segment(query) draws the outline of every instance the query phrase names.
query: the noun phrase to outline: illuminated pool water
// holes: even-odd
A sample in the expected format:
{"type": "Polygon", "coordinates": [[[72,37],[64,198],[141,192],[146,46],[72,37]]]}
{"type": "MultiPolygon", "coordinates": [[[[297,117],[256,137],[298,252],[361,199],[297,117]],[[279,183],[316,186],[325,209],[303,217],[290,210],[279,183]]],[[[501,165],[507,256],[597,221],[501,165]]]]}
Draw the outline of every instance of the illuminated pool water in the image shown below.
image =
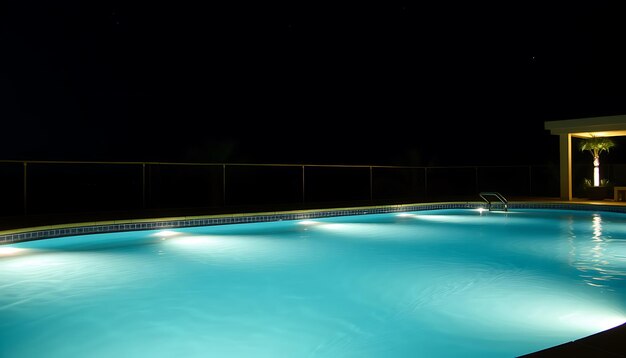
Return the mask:
{"type": "Polygon", "coordinates": [[[508,213],[471,210],[437,210],[407,213],[339,217],[304,221],[289,221],[68,237],[0,247],[0,357],[455,357],[508,357],[532,352],[616,326],[626,321],[626,215],[577,211],[517,210],[508,213]]]}

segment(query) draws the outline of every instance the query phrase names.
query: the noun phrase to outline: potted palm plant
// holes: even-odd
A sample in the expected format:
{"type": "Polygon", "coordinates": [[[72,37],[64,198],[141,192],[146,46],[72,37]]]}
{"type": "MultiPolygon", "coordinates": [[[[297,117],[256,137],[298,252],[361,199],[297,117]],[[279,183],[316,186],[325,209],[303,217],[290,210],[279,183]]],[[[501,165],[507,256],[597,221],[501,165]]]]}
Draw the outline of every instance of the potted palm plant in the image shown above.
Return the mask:
{"type": "Polygon", "coordinates": [[[579,149],[582,151],[589,151],[593,158],[593,163],[594,167],[593,174],[593,184],[589,181],[585,185],[588,198],[596,200],[606,198],[608,194],[608,180],[600,180],[600,156],[604,151],[609,152],[610,148],[614,147],[615,145],[614,141],[609,138],[603,137],[593,137],[585,139],[580,142],[579,149]]]}

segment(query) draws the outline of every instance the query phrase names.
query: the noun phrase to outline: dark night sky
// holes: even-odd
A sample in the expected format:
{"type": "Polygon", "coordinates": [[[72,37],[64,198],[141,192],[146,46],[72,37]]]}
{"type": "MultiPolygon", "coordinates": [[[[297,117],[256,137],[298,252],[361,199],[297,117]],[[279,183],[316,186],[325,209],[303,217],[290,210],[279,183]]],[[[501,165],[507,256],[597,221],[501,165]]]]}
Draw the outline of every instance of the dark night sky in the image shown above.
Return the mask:
{"type": "Polygon", "coordinates": [[[0,5],[0,115],[4,133],[0,146],[2,159],[133,160],[446,165],[463,164],[539,164],[556,159],[557,141],[543,130],[543,121],[626,113],[626,35],[624,13],[614,2],[591,1],[577,2],[517,1],[479,5],[472,2],[397,2],[335,4],[313,1],[253,5],[241,3],[206,5],[214,2],[60,1],[9,0],[0,5]],[[440,137],[451,121],[457,122],[459,128],[440,137]]]}

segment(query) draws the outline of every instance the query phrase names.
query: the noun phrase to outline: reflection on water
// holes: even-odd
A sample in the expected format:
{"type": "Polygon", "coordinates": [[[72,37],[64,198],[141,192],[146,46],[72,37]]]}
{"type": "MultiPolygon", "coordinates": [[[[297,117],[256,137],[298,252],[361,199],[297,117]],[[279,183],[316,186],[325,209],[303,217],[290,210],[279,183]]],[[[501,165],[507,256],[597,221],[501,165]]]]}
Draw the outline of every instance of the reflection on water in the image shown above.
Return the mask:
{"type": "Polygon", "coordinates": [[[626,276],[626,261],[625,257],[619,254],[619,248],[620,240],[615,240],[603,231],[603,219],[600,214],[594,213],[591,218],[591,224],[577,230],[574,226],[574,222],[570,217],[569,221],[569,238],[570,247],[569,254],[570,256],[569,261],[571,265],[580,271],[580,276],[586,284],[611,290],[613,289],[606,283],[613,280],[623,280],[626,276]],[[576,237],[576,233],[581,234],[576,237]]]}

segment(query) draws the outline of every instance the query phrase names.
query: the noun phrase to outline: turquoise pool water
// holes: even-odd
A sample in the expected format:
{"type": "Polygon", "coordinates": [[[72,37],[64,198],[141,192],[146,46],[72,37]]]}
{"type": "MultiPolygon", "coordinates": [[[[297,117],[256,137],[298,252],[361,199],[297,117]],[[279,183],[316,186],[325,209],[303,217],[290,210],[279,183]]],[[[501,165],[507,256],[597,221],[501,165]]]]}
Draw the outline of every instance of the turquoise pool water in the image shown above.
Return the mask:
{"type": "Polygon", "coordinates": [[[439,357],[511,357],[542,349],[619,325],[626,321],[626,215],[577,211],[515,210],[508,213],[471,210],[439,210],[394,214],[351,216],[332,218],[78,236],[0,246],[0,357],[439,357]]]}

